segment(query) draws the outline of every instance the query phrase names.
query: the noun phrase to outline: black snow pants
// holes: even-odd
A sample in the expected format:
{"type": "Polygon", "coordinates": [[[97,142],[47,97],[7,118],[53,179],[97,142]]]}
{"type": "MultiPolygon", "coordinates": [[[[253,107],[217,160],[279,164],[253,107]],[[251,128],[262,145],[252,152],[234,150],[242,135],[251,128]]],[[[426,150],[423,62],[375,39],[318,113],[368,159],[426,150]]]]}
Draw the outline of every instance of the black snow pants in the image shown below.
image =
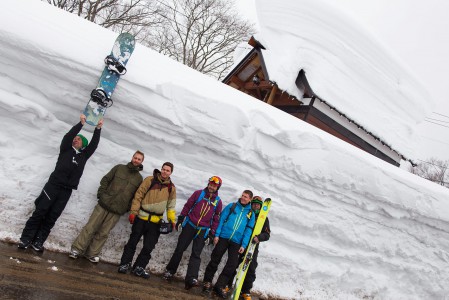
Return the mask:
{"type": "Polygon", "coordinates": [[[185,279],[187,283],[192,279],[198,279],[198,275],[201,262],[201,253],[204,247],[205,243],[205,236],[206,229],[199,230],[194,228],[191,224],[187,222],[185,226],[182,230],[178,240],[177,246],[166,268],[166,270],[173,274],[177,271],[184,252],[188,247],[193,239],[192,252],[190,256],[187,272],[185,279]]]}
{"type": "Polygon", "coordinates": [[[32,215],[25,224],[20,240],[25,243],[37,242],[44,243],[49,235],[51,230],[62,213],[65,208],[72,193],[72,189],[66,188],[47,182],[44,187],[41,193],[35,201],[35,209],[32,215]]]}
{"type": "Polygon", "coordinates": [[[124,248],[124,251],[122,255],[120,265],[123,265],[132,262],[136,249],[136,247],[140,240],[143,235],[143,246],[132,268],[140,267],[145,268],[151,258],[151,254],[157,243],[160,235],[160,224],[149,222],[136,217],[134,222],[132,226],[132,231],[129,239],[127,243],[124,248]]]}
{"type": "Polygon", "coordinates": [[[222,288],[226,285],[238,266],[240,245],[227,239],[220,238],[217,244],[213,250],[211,254],[211,259],[208,265],[207,265],[204,277],[204,282],[211,282],[215,274],[220,263],[222,258],[226,251],[228,252],[228,258],[226,263],[216,282],[215,286],[222,288]]]}

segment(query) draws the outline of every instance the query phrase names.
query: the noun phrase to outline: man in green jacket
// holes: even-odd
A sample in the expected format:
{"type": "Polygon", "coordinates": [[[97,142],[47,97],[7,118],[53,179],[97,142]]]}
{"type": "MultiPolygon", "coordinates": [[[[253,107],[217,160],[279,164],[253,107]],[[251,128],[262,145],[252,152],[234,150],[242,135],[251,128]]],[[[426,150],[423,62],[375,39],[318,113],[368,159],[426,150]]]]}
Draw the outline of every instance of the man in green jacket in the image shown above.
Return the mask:
{"type": "Polygon", "coordinates": [[[122,215],[129,211],[130,205],[135,193],[142,182],[143,178],[139,172],[143,169],[144,152],[136,151],[133,156],[131,161],[127,165],[119,164],[112,168],[102,179],[97,193],[98,203],[95,207],[87,223],[73,243],[69,257],[76,259],[82,254],[93,263],[99,263],[99,254],[107,239],[110,231],[112,230],[122,215]]]}

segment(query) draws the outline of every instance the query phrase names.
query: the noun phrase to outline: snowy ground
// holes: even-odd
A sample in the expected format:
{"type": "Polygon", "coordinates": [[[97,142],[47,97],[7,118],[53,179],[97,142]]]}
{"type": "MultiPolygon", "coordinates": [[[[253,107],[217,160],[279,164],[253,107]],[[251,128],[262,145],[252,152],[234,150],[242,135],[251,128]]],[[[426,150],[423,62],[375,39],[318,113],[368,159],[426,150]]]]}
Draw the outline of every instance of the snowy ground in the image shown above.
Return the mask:
{"type": "MultiPolygon", "coordinates": [[[[205,186],[208,176],[219,175],[224,181],[220,194],[225,203],[233,202],[246,187],[274,201],[270,215],[272,239],[261,246],[255,290],[267,295],[298,299],[444,299],[449,293],[449,254],[449,191],[381,161],[288,115],[150,50],[138,45],[128,65],[128,72],[120,81],[114,96],[115,105],[108,110],[99,147],[87,164],[82,180],[46,243],[48,249],[66,251],[87,220],[96,202],[95,196],[100,179],[114,164],[128,162],[137,148],[146,153],[143,175],[148,176],[165,161],[171,161],[176,166],[172,177],[178,189],[178,212],[192,192],[205,186]]],[[[110,50],[116,34],[38,1],[25,0],[21,1],[5,0],[0,2],[0,124],[3,129],[0,133],[0,239],[17,241],[26,220],[34,209],[33,203],[54,167],[60,140],[66,131],[76,122],[103,67],[103,58],[110,50]]],[[[130,232],[130,226],[125,215],[110,235],[102,255],[103,260],[117,263],[130,232]]],[[[152,271],[162,272],[176,244],[177,234],[161,237],[149,266],[152,271]]],[[[203,254],[201,275],[212,251],[209,247],[203,254]]],[[[86,125],[83,132],[89,139],[93,128],[86,125]]],[[[185,275],[186,260],[179,269],[179,275],[185,275]]]]}

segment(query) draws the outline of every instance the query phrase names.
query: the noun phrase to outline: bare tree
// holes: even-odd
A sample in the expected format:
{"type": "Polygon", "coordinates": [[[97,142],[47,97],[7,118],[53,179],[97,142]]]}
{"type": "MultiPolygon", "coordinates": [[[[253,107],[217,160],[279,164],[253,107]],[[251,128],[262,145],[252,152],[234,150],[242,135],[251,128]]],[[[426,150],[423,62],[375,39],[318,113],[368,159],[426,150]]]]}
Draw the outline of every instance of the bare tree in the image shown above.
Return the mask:
{"type": "Polygon", "coordinates": [[[158,8],[154,5],[154,1],[136,0],[41,0],[68,11],[106,28],[109,28],[117,32],[130,32],[139,38],[144,28],[150,27],[157,23],[161,22],[162,18],[158,8]]]}
{"type": "Polygon", "coordinates": [[[248,40],[254,29],[252,24],[242,19],[235,10],[234,0],[42,0],[117,32],[129,32],[135,35],[140,42],[192,68],[220,79],[224,76],[233,63],[233,53],[236,47],[240,42],[248,40]]]}
{"type": "Polygon", "coordinates": [[[419,164],[415,167],[410,167],[410,172],[414,174],[434,182],[438,184],[449,188],[449,174],[448,170],[449,166],[449,161],[445,161],[439,160],[435,158],[431,158],[428,162],[424,162],[419,164]]]}
{"type": "Polygon", "coordinates": [[[148,31],[143,43],[160,52],[167,55],[184,64],[205,74],[211,75],[219,79],[223,77],[233,62],[233,53],[238,43],[248,40],[254,30],[253,25],[241,18],[236,12],[233,0],[170,0],[158,1],[160,15],[165,19],[162,23],[148,31]]]}

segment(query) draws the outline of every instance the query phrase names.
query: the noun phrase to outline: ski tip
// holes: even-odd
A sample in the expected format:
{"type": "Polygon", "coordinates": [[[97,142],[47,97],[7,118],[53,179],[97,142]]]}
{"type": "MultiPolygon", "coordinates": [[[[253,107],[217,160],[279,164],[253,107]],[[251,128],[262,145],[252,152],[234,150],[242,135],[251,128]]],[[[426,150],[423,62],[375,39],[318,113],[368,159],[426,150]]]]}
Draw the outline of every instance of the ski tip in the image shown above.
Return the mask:
{"type": "Polygon", "coordinates": [[[263,201],[266,202],[271,202],[272,201],[271,198],[267,198],[263,201]]]}

